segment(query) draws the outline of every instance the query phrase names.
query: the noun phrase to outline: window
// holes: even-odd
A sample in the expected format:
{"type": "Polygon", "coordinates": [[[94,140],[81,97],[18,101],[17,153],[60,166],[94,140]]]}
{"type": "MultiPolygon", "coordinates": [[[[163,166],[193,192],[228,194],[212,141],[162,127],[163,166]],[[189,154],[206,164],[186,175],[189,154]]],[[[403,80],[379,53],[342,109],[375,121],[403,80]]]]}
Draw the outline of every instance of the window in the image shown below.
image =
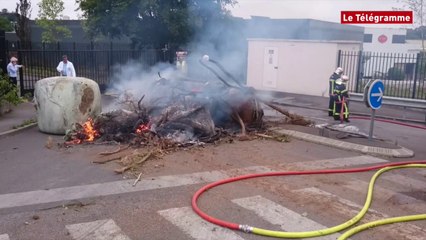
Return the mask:
{"type": "Polygon", "coordinates": [[[405,35],[393,35],[392,38],[392,43],[405,43],[406,37],[405,35]]]}
{"type": "Polygon", "coordinates": [[[362,40],[366,43],[371,43],[372,41],[372,34],[364,34],[364,40],[362,40]]]}

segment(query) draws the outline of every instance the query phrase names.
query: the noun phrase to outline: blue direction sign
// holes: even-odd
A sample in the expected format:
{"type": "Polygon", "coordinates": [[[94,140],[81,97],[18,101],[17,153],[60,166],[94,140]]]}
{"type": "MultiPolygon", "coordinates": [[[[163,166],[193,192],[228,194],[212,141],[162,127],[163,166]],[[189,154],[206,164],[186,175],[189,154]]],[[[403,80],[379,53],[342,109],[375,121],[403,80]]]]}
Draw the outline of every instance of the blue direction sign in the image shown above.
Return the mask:
{"type": "Polygon", "coordinates": [[[367,100],[368,104],[371,108],[375,110],[380,108],[382,104],[382,101],[384,93],[384,84],[382,80],[374,80],[369,87],[367,96],[367,100]]]}

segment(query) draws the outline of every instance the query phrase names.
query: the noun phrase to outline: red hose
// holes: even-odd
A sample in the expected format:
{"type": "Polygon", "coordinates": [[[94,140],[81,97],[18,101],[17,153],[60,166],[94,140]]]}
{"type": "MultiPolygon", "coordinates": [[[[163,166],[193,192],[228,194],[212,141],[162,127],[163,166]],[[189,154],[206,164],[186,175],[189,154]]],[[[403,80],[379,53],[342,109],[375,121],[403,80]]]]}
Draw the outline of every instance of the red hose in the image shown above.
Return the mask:
{"type": "MultiPolygon", "coordinates": [[[[415,125],[411,124],[404,123],[399,121],[384,119],[379,118],[375,118],[375,121],[383,122],[388,123],[395,124],[399,125],[404,126],[415,128],[426,130],[426,127],[424,126],[415,125]]],[[[372,119],[370,117],[358,116],[351,116],[351,119],[359,119],[364,120],[368,120],[372,119]]]]}
{"type": "Polygon", "coordinates": [[[382,168],[410,164],[426,164],[426,160],[419,160],[417,161],[399,162],[391,163],[360,168],[342,169],[319,170],[301,171],[276,172],[272,172],[256,174],[249,174],[221,180],[206,185],[200,189],[193,195],[192,200],[192,207],[195,212],[204,219],[214,224],[234,230],[239,230],[239,224],[234,223],[221,220],[208,215],[199,208],[197,202],[199,198],[204,192],[217,186],[236,181],[254,178],[263,177],[279,176],[298,175],[330,174],[341,173],[348,173],[363,172],[380,169],[382,168]]]}

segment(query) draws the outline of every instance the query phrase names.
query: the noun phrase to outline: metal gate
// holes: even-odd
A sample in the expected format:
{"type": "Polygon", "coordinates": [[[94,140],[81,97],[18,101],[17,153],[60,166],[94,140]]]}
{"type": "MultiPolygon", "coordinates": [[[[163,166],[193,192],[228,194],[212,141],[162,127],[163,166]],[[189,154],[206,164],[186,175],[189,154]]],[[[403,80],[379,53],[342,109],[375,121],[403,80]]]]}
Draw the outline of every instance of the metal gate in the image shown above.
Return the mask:
{"type": "Polygon", "coordinates": [[[426,55],[423,53],[386,53],[374,52],[352,51],[339,51],[338,56],[338,65],[344,69],[346,75],[350,77],[349,89],[351,92],[362,93],[366,84],[372,79],[382,79],[385,85],[385,96],[402,98],[421,99],[426,100],[426,88],[425,84],[426,76],[426,55]]]}
{"type": "Polygon", "coordinates": [[[147,66],[152,66],[160,62],[174,62],[174,49],[148,49],[132,50],[128,45],[116,47],[108,43],[102,43],[101,47],[97,47],[97,45],[92,43],[84,44],[70,43],[39,44],[35,43],[29,44],[32,49],[21,49],[19,42],[11,43],[6,43],[6,47],[0,49],[5,49],[4,54],[10,56],[16,56],[19,60],[19,64],[26,66],[20,70],[20,80],[21,94],[30,93],[34,92],[34,84],[40,79],[59,75],[56,69],[57,65],[62,59],[62,55],[67,55],[69,60],[73,63],[78,77],[85,77],[93,80],[97,82],[102,90],[112,83],[114,74],[118,72],[122,66],[126,65],[131,61],[142,63],[147,66]]]}

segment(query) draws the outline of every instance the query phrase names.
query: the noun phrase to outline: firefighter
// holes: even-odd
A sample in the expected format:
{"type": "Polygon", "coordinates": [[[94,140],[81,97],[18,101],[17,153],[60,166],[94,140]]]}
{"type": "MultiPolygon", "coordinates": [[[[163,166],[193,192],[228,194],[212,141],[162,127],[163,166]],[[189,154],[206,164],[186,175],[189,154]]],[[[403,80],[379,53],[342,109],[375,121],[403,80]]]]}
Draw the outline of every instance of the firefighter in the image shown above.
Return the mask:
{"type": "Polygon", "coordinates": [[[349,119],[349,108],[348,110],[349,96],[348,91],[346,87],[346,83],[347,83],[349,79],[348,76],[344,75],[343,76],[335,81],[335,87],[333,93],[334,98],[333,111],[333,116],[335,120],[340,120],[341,122],[345,121],[346,122],[350,122],[349,119]]]}
{"type": "Polygon", "coordinates": [[[335,81],[340,78],[343,73],[343,69],[340,67],[339,66],[331,76],[330,75],[329,82],[329,103],[328,114],[329,116],[333,116],[333,112],[334,100],[333,92],[335,88],[335,81]]]}

